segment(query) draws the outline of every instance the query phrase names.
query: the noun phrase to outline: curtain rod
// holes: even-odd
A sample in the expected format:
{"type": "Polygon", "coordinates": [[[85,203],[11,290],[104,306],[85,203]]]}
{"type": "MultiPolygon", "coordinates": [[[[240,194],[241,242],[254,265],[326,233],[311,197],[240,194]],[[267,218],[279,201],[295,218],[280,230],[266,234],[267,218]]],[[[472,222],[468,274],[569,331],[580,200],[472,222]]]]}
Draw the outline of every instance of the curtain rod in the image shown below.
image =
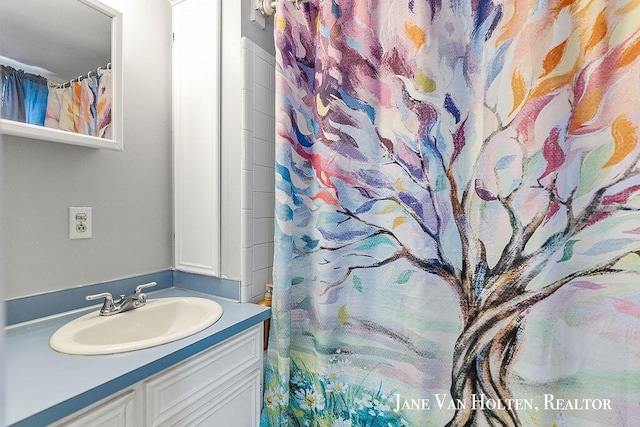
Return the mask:
{"type": "MultiPolygon", "coordinates": [[[[275,12],[277,1],[275,0],[257,0],[257,9],[260,13],[266,17],[272,16],[275,12]]],[[[311,0],[286,0],[297,5],[303,3],[310,1],[311,0]]]]}
{"type": "Polygon", "coordinates": [[[79,82],[84,79],[89,78],[92,74],[93,72],[96,76],[101,74],[101,70],[111,70],[111,62],[109,62],[105,68],[99,67],[97,68],[95,72],[94,71],[90,71],[85,75],[80,75],[77,79],[73,79],[65,83],[59,84],[51,84],[51,86],[59,88],[64,88],[69,86],[75,81],[79,82]]]}

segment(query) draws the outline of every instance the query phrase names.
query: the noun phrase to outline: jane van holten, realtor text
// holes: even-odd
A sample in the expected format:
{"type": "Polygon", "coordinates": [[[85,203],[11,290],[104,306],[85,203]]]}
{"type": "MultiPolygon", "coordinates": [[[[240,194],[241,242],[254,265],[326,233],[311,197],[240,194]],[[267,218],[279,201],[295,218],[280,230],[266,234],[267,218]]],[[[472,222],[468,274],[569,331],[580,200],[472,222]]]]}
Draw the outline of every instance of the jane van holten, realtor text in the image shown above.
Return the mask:
{"type": "Polygon", "coordinates": [[[552,394],[544,394],[542,406],[536,404],[535,399],[514,398],[501,400],[488,398],[482,394],[472,394],[470,400],[452,398],[447,394],[433,394],[433,398],[405,398],[396,393],[396,405],[393,411],[442,409],[447,410],[465,409],[482,410],[497,410],[510,409],[523,410],[527,409],[536,411],[543,410],[611,410],[611,399],[583,398],[575,398],[571,399],[557,398],[552,394]]]}

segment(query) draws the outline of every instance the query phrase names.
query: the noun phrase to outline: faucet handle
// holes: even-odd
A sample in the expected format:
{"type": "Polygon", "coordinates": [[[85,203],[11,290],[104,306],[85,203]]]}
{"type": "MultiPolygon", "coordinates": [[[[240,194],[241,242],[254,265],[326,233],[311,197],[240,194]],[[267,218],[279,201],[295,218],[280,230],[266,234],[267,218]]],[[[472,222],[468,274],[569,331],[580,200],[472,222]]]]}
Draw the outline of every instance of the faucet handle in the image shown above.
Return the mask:
{"type": "Polygon", "coordinates": [[[113,299],[112,294],[108,292],[104,292],[99,294],[89,295],[85,297],[87,301],[105,298],[103,305],[100,311],[102,313],[107,313],[112,312],[116,310],[113,299]]]}
{"type": "Polygon", "coordinates": [[[108,292],[105,292],[103,293],[91,295],[86,296],[86,301],[93,300],[104,298],[108,301],[113,301],[113,299],[112,294],[108,292]]]}
{"type": "Polygon", "coordinates": [[[152,287],[157,285],[157,282],[152,282],[148,283],[139,285],[135,288],[135,293],[138,294],[144,289],[152,287]]]}

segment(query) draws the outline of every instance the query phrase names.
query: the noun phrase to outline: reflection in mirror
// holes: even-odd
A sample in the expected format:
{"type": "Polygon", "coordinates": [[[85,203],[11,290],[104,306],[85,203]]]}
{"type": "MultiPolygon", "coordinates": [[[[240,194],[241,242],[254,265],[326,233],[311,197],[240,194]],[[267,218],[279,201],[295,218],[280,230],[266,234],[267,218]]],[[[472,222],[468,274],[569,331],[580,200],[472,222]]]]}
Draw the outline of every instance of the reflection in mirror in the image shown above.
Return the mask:
{"type": "Polygon", "coordinates": [[[98,0],[1,0],[0,5],[0,57],[2,84],[0,116],[0,130],[6,134],[93,147],[122,150],[121,78],[121,14],[98,0]]]}

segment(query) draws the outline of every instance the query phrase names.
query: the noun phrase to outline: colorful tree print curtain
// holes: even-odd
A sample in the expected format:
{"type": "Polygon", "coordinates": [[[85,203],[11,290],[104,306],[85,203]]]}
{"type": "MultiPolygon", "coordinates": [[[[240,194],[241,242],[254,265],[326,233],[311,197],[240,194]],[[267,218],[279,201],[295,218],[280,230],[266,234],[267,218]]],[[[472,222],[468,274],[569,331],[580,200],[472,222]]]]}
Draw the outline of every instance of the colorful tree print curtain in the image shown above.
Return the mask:
{"type": "Polygon", "coordinates": [[[112,72],[110,68],[100,69],[94,75],[90,73],[80,80],[74,80],[63,86],[49,84],[46,78],[7,66],[0,64],[0,118],[30,124],[68,131],[85,135],[95,136],[108,139],[112,138],[111,115],[112,72]]]}
{"type": "Polygon", "coordinates": [[[110,69],[99,69],[96,74],[90,74],[79,81],[75,80],[62,87],[50,87],[49,92],[45,126],[86,135],[95,136],[108,139],[112,138],[111,123],[111,89],[112,73],[110,69]]]}
{"type": "Polygon", "coordinates": [[[274,27],[277,52],[276,233],[273,316],[265,379],[264,426],[633,426],[640,420],[640,104],[640,0],[521,0],[504,2],[484,0],[313,0],[302,5],[279,1],[274,27]]]}

